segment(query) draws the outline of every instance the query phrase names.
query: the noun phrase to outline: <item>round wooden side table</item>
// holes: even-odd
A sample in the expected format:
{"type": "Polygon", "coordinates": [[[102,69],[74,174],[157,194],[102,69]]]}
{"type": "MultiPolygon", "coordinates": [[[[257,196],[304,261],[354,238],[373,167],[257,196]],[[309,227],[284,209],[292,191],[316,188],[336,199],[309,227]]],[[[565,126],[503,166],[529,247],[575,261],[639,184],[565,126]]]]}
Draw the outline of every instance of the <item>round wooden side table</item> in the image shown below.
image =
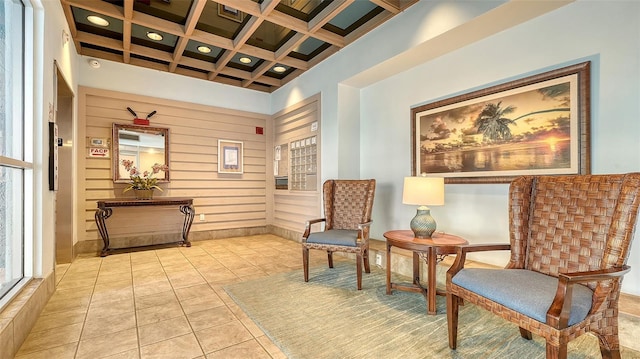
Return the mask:
{"type": "Polygon", "coordinates": [[[386,265],[386,294],[390,295],[393,289],[422,293],[427,301],[427,314],[436,315],[436,294],[443,295],[446,293],[436,291],[436,264],[440,255],[440,259],[449,254],[455,254],[458,246],[469,244],[468,241],[458,236],[453,235],[440,232],[434,233],[431,238],[415,238],[414,233],[410,230],[392,230],[383,234],[386,239],[387,262],[386,265]],[[409,284],[395,283],[391,283],[391,247],[395,247],[413,251],[413,283],[409,284]],[[424,259],[427,264],[427,285],[425,288],[420,281],[420,258],[424,259]]]}

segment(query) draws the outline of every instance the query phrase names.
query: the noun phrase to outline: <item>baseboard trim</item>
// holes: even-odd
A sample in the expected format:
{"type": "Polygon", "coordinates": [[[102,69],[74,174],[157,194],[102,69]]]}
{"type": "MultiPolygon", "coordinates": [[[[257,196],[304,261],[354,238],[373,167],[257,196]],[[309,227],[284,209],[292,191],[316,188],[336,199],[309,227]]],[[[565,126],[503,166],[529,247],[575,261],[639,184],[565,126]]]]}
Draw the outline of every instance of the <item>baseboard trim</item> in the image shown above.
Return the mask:
{"type": "Polygon", "coordinates": [[[626,293],[621,293],[619,301],[619,309],[620,313],[622,313],[636,317],[640,318],[640,296],[626,293]]]}
{"type": "Polygon", "coordinates": [[[45,278],[39,278],[33,279],[28,283],[22,289],[0,313],[0,358],[13,358],[29,334],[36,322],[40,314],[55,291],[55,272],[53,272],[45,278]]]}
{"type": "MultiPolygon", "coordinates": [[[[140,246],[166,245],[178,242],[181,237],[181,233],[169,233],[161,235],[143,235],[132,237],[122,237],[110,238],[110,247],[116,249],[123,250],[140,246]]],[[[207,240],[237,237],[266,234],[270,234],[267,226],[260,226],[258,227],[252,227],[228,229],[191,232],[188,239],[192,242],[207,240]]],[[[77,254],[99,254],[104,244],[101,238],[93,240],[87,240],[76,243],[74,252],[77,254]]]]}

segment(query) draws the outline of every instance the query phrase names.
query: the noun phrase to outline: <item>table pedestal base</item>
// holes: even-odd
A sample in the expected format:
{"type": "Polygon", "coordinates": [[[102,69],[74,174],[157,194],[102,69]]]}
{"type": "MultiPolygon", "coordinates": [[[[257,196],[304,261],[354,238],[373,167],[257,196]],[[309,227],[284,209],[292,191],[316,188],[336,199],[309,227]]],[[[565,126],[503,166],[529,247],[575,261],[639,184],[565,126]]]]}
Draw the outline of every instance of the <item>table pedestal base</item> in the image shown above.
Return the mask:
{"type": "Polygon", "coordinates": [[[446,255],[437,256],[434,249],[432,248],[426,252],[413,252],[413,283],[392,283],[390,280],[390,247],[392,246],[387,245],[387,289],[386,294],[392,294],[392,289],[420,293],[424,296],[427,303],[427,314],[432,315],[437,314],[436,307],[436,295],[444,296],[447,293],[436,288],[436,265],[446,257],[446,255]],[[423,286],[420,280],[420,261],[421,257],[426,262],[428,270],[427,279],[427,287],[423,286]],[[428,290],[433,287],[436,290],[428,290]]]}

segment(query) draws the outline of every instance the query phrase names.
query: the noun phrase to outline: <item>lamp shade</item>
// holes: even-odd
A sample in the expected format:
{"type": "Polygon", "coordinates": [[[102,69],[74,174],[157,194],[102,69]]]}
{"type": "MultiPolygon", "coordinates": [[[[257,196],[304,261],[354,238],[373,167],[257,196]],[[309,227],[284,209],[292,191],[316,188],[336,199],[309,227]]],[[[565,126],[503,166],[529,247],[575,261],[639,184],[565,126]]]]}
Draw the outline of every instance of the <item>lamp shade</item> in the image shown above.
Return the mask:
{"type": "Polygon", "coordinates": [[[404,177],[403,198],[403,204],[418,205],[444,205],[444,178],[432,177],[419,176],[415,177],[404,177]]]}

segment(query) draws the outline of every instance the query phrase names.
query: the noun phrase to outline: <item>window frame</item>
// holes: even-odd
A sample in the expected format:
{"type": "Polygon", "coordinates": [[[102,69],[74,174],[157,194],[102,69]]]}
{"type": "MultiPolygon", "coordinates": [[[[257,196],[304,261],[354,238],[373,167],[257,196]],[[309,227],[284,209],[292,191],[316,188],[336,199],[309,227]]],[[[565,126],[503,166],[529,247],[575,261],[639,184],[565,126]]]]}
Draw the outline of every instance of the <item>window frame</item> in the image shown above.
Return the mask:
{"type": "MultiPolygon", "coordinates": [[[[13,67],[9,70],[14,78],[20,80],[20,91],[11,91],[8,95],[13,96],[6,101],[11,101],[16,108],[20,107],[20,113],[16,116],[10,114],[14,126],[21,126],[21,150],[18,156],[0,156],[0,167],[22,170],[21,220],[17,220],[21,226],[21,241],[19,245],[22,250],[19,254],[21,262],[21,277],[13,280],[11,286],[0,293],[0,311],[6,306],[28,282],[34,274],[34,233],[33,229],[35,200],[34,191],[34,104],[35,93],[33,87],[26,84],[34,84],[34,71],[27,71],[35,68],[34,52],[35,44],[34,38],[35,20],[33,6],[29,0],[15,0],[5,3],[12,12],[17,4],[22,5],[21,24],[23,32],[13,31],[11,36],[22,35],[21,41],[22,59],[20,66],[13,67]],[[17,71],[20,76],[15,76],[17,71]],[[13,98],[18,94],[18,99],[13,98]]],[[[6,24],[7,28],[13,28],[17,25],[13,21],[6,24]]],[[[16,44],[12,43],[12,51],[16,51],[16,44]]]]}

